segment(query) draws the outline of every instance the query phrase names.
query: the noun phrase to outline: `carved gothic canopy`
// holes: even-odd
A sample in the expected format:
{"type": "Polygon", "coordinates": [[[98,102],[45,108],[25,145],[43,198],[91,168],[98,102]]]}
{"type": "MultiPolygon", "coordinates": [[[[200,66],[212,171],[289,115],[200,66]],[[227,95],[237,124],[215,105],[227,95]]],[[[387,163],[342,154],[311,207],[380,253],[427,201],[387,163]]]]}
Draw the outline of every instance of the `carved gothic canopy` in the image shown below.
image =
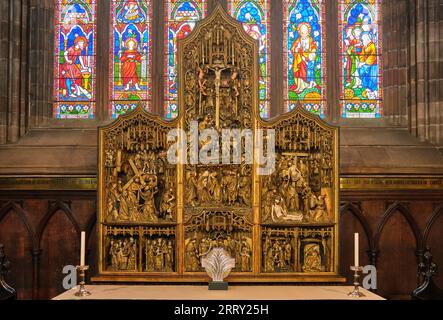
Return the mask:
{"type": "Polygon", "coordinates": [[[99,188],[100,256],[98,280],[183,281],[207,281],[201,261],[214,248],[223,247],[236,262],[229,281],[338,281],[338,129],[300,108],[271,121],[260,120],[258,109],[258,44],[219,5],[209,17],[200,22],[189,36],[179,42],[178,56],[179,94],[180,117],[169,122],[150,114],[141,106],[131,113],[121,117],[112,125],[99,129],[99,188]],[[182,162],[172,163],[168,157],[173,147],[182,162]],[[172,129],[183,134],[168,139],[172,129]]]}

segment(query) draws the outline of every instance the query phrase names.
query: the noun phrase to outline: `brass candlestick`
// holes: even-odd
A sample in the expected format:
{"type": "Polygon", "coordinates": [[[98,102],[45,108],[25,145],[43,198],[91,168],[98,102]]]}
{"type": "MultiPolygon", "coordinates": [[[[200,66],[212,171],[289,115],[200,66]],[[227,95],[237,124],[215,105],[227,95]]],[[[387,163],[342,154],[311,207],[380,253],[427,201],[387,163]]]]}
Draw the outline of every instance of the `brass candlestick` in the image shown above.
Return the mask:
{"type": "Polygon", "coordinates": [[[92,294],[86,289],[85,285],[86,277],[86,272],[89,268],[90,267],[86,265],[84,266],[78,266],[75,268],[79,271],[80,279],[81,280],[79,284],[80,286],[79,291],[75,293],[75,296],[80,297],[90,296],[92,294]]]}
{"type": "Polygon", "coordinates": [[[359,291],[359,284],[360,286],[359,280],[358,282],[360,276],[359,273],[360,272],[364,269],[363,268],[359,266],[351,266],[350,270],[354,271],[354,284],[353,282],[354,287],[353,291],[351,291],[348,295],[348,296],[356,298],[364,297],[365,295],[359,291]]]}

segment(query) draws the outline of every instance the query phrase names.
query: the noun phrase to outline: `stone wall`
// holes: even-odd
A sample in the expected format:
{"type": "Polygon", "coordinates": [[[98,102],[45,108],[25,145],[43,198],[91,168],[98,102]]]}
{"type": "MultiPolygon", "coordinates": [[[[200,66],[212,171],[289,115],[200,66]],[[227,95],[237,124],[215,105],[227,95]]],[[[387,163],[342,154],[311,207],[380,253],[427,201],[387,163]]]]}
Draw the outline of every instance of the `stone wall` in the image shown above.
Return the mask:
{"type": "Polygon", "coordinates": [[[407,27],[409,32],[408,49],[408,58],[409,72],[408,76],[409,84],[408,97],[409,105],[409,127],[412,134],[417,136],[422,141],[426,141],[440,145],[443,144],[443,112],[442,108],[443,92],[443,55],[441,51],[443,40],[443,1],[439,0],[409,0],[407,3],[407,15],[403,15],[402,19],[408,21],[407,27]]]}
{"type": "Polygon", "coordinates": [[[398,125],[406,126],[408,119],[408,42],[407,13],[408,11],[407,0],[391,0],[383,2],[382,11],[382,30],[383,38],[382,49],[383,71],[383,88],[384,86],[383,113],[384,117],[390,119],[393,124],[398,125]]]}
{"type": "Polygon", "coordinates": [[[51,115],[52,79],[53,29],[53,13],[54,1],[46,0],[5,0],[0,2],[0,133],[0,144],[15,143],[32,127],[40,125],[48,121],[51,115]]]}

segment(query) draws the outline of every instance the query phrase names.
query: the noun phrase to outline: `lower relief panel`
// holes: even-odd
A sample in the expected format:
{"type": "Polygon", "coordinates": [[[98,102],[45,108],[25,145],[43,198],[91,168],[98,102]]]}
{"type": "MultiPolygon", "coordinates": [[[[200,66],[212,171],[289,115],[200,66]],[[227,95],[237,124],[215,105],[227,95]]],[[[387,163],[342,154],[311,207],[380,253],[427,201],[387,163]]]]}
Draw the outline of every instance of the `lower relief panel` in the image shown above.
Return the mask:
{"type": "Polygon", "coordinates": [[[103,262],[105,271],[112,272],[161,272],[166,273],[171,272],[175,272],[176,268],[176,226],[167,227],[131,226],[104,226],[104,246],[105,258],[103,262]]]}
{"type": "Polygon", "coordinates": [[[334,266],[333,255],[334,257],[333,238],[334,227],[269,227],[267,226],[262,228],[262,272],[267,273],[308,273],[333,272],[334,266]]]}
{"type": "Polygon", "coordinates": [[[199,211],[190,216],[185,226],[185,272],[205,272],[201,265],[201,259],[214,248],[224,248],[236,261],[236,265],[232,272],[252,272],[253,241],[252,240],[252,223],[249,221],[247,212],[234,212],[218,210],[196,210],[199,211]]]}

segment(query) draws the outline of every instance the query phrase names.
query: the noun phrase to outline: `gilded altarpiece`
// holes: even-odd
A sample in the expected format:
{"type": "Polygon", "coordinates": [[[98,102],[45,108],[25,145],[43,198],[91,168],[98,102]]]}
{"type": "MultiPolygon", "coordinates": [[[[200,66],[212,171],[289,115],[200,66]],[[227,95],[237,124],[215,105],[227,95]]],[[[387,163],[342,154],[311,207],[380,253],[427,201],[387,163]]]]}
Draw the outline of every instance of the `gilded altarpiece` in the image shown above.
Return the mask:
{"type": "Polygon", "coordinates": [[[100,129],[99,174],[99,196],[100,248],[99,274],[93,280],[106,281],[196,282],[209,280],[201,266],[201,260],[212,248],[223,247],[236,261],[236,266],[228,280],[234,282],[335,282],[343,280],[337,273],[338,265],[337,231],[338,221],[338,129],[328,125],[319,118],[299,108],[274,120],[265,121],[260,118],[258,92],[259,58],[257,41],[247,35],[240,24],[218,6],[209,17],[201,21],[187,38],[179,41],[178,50],[179,101],[180,111],[177,119],[168,122],[146,112],[142,106],[117,120],[114,124],[100,129]],[[266,175],[259,174],[258,153],[258,134],[263,131],[266,142],[274,131],[275,147],[275,168],[266,175]],[[187,144],[178,149],[186,155],[184,163],[170,164],[167,155],[174,141],[168,142],[168,132],[173,129],[183,130],[187,144]],[[195,151],[210,150],[205,161],[191,155],[195,151]],[[240,135],[240,150],[230,145],[240,135]],[[244,152],[252,142],[251,160],[244,152]],[[232,136],[223,141],[225,129],[230,129],[232,136]],[[216,138],[219,149],[210,149],[214,144],[216,138]],[[202,135],[206,128],[214,134],[202,135]],[[189,143],[196,134],[199,139],[189,143]]]}

